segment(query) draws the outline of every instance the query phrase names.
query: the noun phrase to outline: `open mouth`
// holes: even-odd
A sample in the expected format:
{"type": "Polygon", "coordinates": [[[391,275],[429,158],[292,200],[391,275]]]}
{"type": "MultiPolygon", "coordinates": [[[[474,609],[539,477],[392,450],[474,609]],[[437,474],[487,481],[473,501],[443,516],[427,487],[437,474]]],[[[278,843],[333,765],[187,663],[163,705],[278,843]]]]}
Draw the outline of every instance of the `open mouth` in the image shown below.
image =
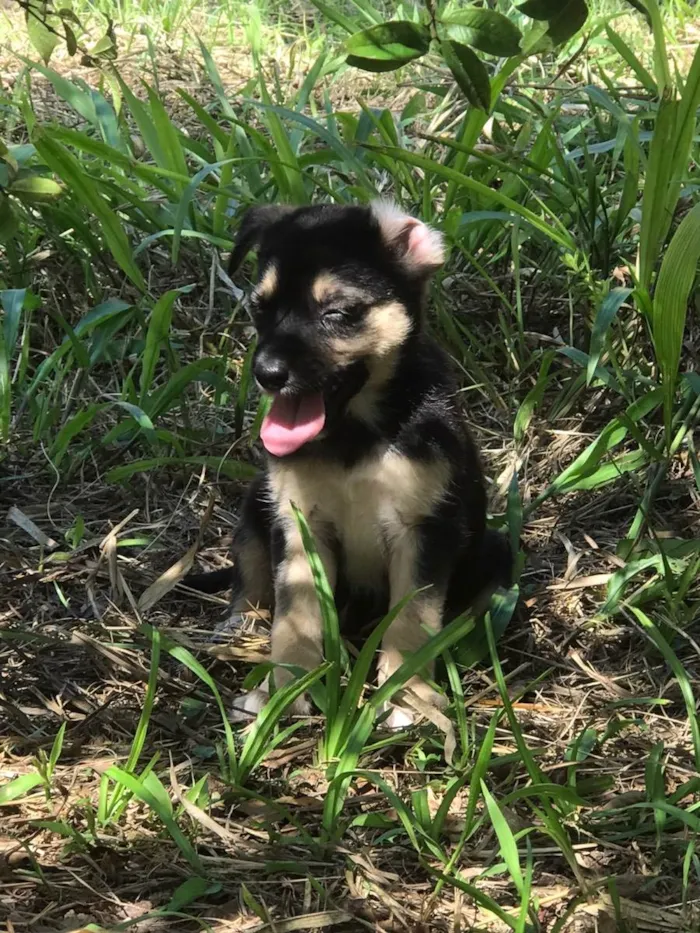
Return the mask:
{"type": "Polygon", "coordinates": [[[260,436],[265,449],[274,456],[283,457],[293,453],[318,436],[324,428],[326,417],[324,398],[320,392],[302,395],[274,395],[272,404],[261,426],[260,436]]]}

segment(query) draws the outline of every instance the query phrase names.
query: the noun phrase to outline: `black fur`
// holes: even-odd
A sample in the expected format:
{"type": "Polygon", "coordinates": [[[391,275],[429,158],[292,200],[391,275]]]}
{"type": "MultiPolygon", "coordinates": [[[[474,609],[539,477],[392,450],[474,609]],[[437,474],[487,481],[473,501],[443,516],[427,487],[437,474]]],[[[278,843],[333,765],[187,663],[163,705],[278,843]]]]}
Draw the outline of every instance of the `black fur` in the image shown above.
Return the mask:
{"type": "MultiPolygon", "coordinates": [[[[432,270],[413,257],[410,241],[411,223],[385,226],[369,208],[327,206],[295,209],[270,207],[251,209],[243,221],[230,263],[232,276],[251,248],[258,247],[260,276],[274,266],[274,288],[253,301],[253,316],[259,340],[252,368],[260,380],[282,381],[275,389],[293,398],[322,392],[327,420],[322,434],[281,459],[289,465],[327,464],[348,471],[389,449],[418,464],[448,464],[450,479],[446,493],[416,529],[418,545],[417,585],[434,585],[445,593],[445,616],[454,617],[474,602],[483,591],[510,584],[512,557],[506,537],[486,529],[486,494],[478,453],[465,425],[452,365],[446,353],[425,333],[422,317],[427,278],[432,270]],[[340,366],[331,349],[364,334],[372,309],[390,302],[397,303],[398,324],[406,323],[385,374],[375,378],[376,389],[365,410],[355,413],[348,408],[367,386],[376,363],[370,351],[349,356],[340,366]],[[314,299],[314,284],[321,273],[332,275],[344,285],[327,300],[314,299]]],[[[240,552],[253,538],[265,554],[270,584],[284,558],[289,532],[277,512],[267,473],[248,490],[233,550],[234,561],[240,565],[240,552]]],[[[340,528],[323,528],[324,543],[332,550],[338,566],[336,596],[341,613],[354,628],[390,608],[386,569],[372,582],[348,578],[340,528]]],[[[232,584],[239,589],[246,583],[237,569],[187,577],[187,586],[210,592],[232,584]]],[[[389,321],[389,337],[400,331],[389,321]]],[[[272,609],[287,612],[288,606],[277,606],[272,609]]]]}

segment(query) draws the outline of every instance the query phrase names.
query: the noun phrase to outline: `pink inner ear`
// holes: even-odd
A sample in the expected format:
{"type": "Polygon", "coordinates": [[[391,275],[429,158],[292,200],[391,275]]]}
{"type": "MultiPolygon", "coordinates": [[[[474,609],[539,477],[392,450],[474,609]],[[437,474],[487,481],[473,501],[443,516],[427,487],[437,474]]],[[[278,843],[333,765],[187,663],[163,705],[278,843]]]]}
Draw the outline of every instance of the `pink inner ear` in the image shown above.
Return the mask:
{"type": "Polygon", "coordinates": [[[407,246],[407,257],[411,263],[422,268],[436,268],[443,264],[444,256],[440,235],[418,220],[413,220],[410,224],[408,231],[407,246]]]}

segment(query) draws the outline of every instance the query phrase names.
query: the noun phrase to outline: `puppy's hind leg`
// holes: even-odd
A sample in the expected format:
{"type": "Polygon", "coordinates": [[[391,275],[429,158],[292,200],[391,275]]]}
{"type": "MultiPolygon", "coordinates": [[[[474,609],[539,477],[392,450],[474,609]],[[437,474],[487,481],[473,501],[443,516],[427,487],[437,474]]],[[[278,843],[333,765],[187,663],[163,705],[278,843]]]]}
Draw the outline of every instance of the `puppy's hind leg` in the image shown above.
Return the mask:
{"type": "Polygon", "coordinates": [[[245,615],[259,609],[272,610],[274,601],[270,533],[269,505],[266,496],[265,476],[260,476],[251,484],[244,499],[240,520],[234,535],[232,550],[233,565],[230,569],[231,577],[231,603],[227,621],[217,628],[218,632],[229,632],[239,627],[245,615]]]}
{"type": "Polygon", "coordinates": [[[447,623],[470,608],[476,616],[485,612],[494,593],[499,587],[508,588],[512,585],[514,558],[509,540],[504,534],[488,527],[485,531],[478,550],[471,550],[459,559],[450,578],[447,595],[445,617],[447,623]]]}

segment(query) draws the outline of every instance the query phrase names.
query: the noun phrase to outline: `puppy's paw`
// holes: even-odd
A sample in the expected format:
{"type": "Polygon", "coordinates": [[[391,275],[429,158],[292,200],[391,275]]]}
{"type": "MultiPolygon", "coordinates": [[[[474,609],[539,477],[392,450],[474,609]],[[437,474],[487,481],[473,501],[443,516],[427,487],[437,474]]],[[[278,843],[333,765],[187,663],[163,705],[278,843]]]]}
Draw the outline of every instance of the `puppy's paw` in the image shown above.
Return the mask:
{"type": "Polygon", "coordinates": [[[232,722],[251,722],[261,711],[267,703],[269,699],[269,694],[265,686],[240,695],[235,698],[232,707],[230,717],[232,722]]]}
{"type": "MultiPolygon", "coordinates": [[[[270,699],[268,684],[266,680],[260,687],[247,693],[242,694],[234,699],[231,715],[231,722],[250,722],[261,712],[270,699]]],[[[295,700],[285,711],[285,715],[307,716],[311,714],[311,706],[307,698],[303,695],[295,700]]]]}
{"type": "Polygon", "coordinates": [[[400,731],[412,727],[416,722],[418,717],[413,711],[405,707],[387,705],[386,708],[390,709],[390,713],[383,723],[383,727],[390,731],[400,731]]]}

